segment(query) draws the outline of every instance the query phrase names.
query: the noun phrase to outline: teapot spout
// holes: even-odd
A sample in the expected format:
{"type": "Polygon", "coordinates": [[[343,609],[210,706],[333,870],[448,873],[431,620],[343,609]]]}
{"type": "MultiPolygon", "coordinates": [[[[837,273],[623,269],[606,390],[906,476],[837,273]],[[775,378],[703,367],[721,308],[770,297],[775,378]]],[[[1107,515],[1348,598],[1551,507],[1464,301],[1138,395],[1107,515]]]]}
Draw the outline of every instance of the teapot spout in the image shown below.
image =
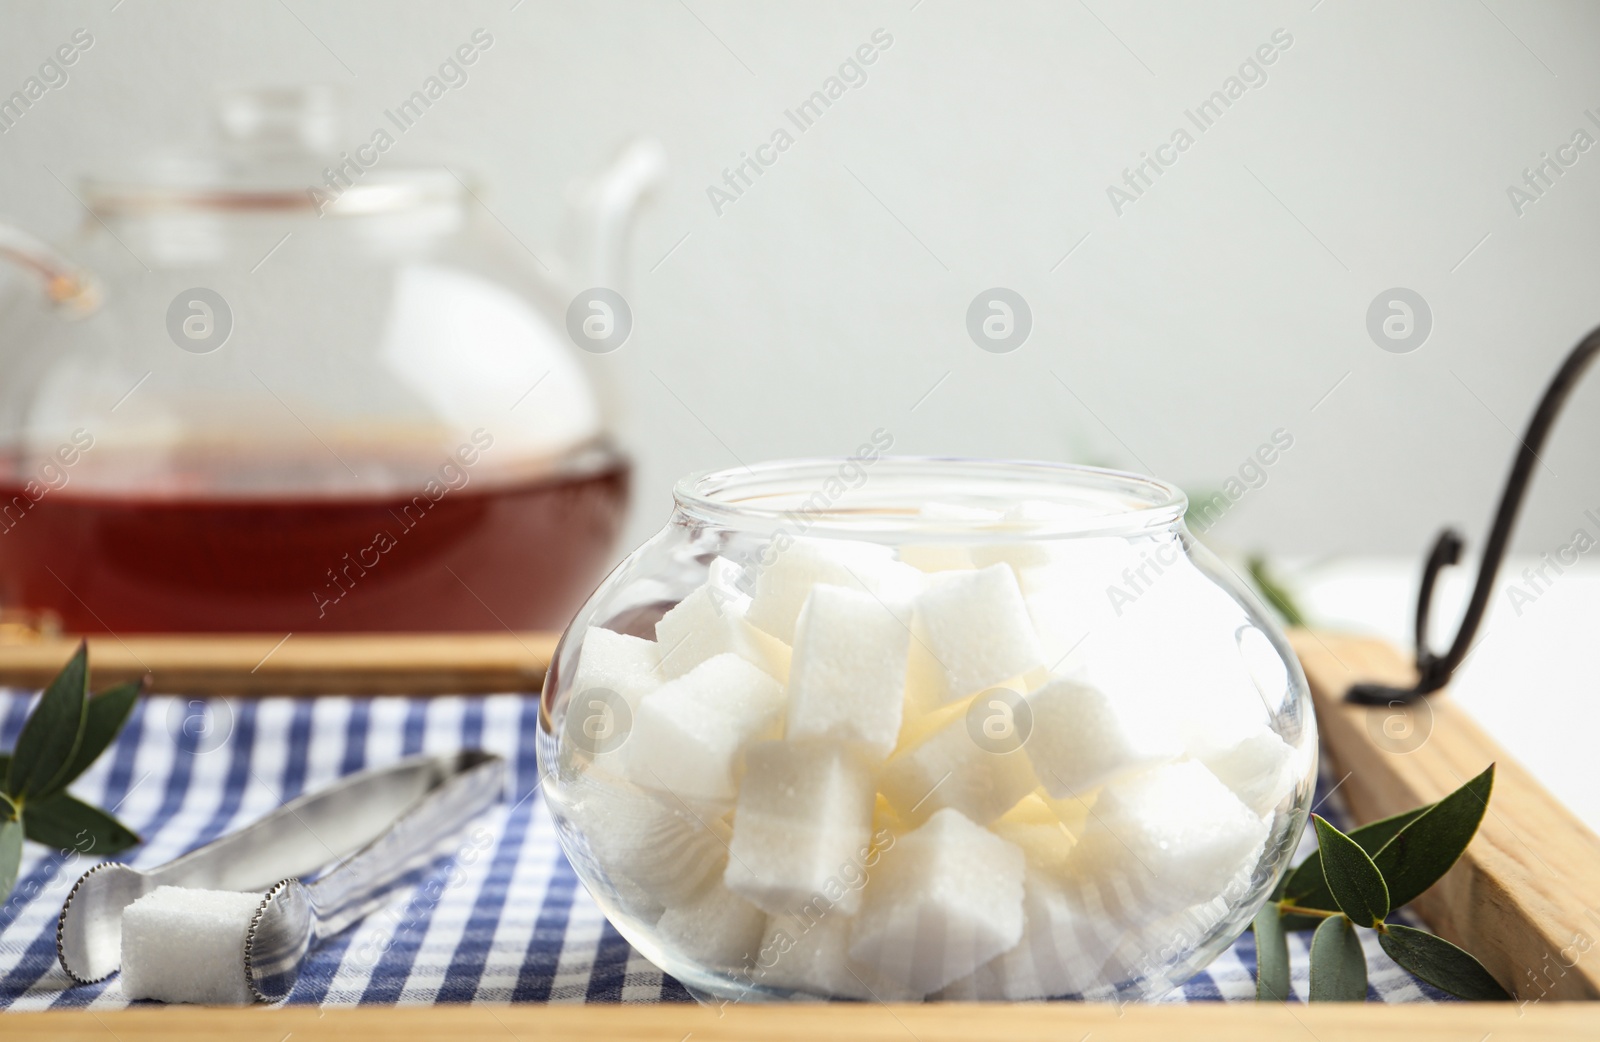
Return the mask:
{"type": "Polygon", "coordinates": [[[18,227],[0,220],[0,256],[29,271],[38,278],[47,299],[69,317],[80,317],[94,312],[102,301],[98,280],[90,272],[77,266],[37,238],[18,227]]]}
{"type": "Polygon", "coordinates": [[[643,137],[630,140],[597,175],[574,186],[570,192],[565,243],[570,278],[583,287],[606,287],[622,292],[627,277],[627,257],[632,226],[643,202],[662,179],[666,168],[665,150],[658,139],[643,137]]]}

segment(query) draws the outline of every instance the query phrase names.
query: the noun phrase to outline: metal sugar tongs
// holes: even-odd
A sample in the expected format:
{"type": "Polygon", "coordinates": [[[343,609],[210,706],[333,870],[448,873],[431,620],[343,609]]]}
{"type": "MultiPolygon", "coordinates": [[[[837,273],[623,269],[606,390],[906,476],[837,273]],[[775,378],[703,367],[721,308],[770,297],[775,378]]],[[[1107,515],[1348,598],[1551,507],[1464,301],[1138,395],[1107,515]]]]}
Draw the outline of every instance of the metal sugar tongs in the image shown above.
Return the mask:
{"type": "Polygon", "coordinates": [[[249,825],[157,867],[143,870],[110,861],[93,867],[80,878],[67,897],[58,921],[57,950],[62,968],[79,984],[100,981],[120,969],[122,909],[160,885],[264,894],[246,935],[240,968],[255,998],[269,1003],[287,997],[296,982],[303,959],[312,947],[380,907],[398,887],[413,881],[447,851],[446,844],[469,821],[497,801],[504,783],[504,760],[495,754],[472,751],[446,756],[419,756],[343,778],[323,789],[292,800],[249,825]],[[330,865],[310,883],[301,880],[330,865]]]}

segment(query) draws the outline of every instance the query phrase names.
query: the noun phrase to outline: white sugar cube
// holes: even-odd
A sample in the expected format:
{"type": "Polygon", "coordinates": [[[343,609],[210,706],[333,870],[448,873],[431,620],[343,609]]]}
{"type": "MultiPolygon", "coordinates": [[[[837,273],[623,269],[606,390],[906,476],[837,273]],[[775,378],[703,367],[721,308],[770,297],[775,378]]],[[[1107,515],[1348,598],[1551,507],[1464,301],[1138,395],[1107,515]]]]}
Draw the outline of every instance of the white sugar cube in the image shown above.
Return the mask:
{"type": "MultiPolygon", "coordinates": [[[[650,904],[664,906],[687,899],[724,868],[730,831],[721,819],[676,801],[668,794],[651,792],[615,779],[582,775],[571,788],[572,799],[568,808],[588,846],[596,867],[614,881],[631,883],[650,904]]],[[[654,909],[629,909],[646,915],[654,909]]]]}
{"type": "MultiPolygon", "coordinates": [[[[1069,675],[1081,669],[1090,647],[1089,638],[1094,631],[1093,615],[1103,598],[1083,595],[1083,584],[1064,578],[1048,583],[1039,582],[1039,574],[1047,569],[1034,569],[1020,573],[1024,599],[1042,650],[1046,668],[1055,675],[1069,675]]],[[[1049,569],[1058,574],[1062,569],[1049,569]]]]}
{"type": "Polygon", "coordinates": [[[768,963],[757,976],[757,982],[771,987],[792,989],[819,997],[833,997],[865,1000],[878,997],[880,989],[873,984],[868,970],[851,964],[848,953],[851,920],[839,914],[829,914],[815,919],[788,915],[769,918],[761,948],[768,963]]]}
{"type": "Polygon", "coordinates": [[[786,736],[793,738],[823,737],[860,744],[876,759],[882,760],[893,750],[901,724],[909,637],[910,608],[902,604],[898,613],[874,594],[819,583],[809,594],[798,620],[789,680],[786,736]]]}
{"type": "Polygon", "coordinates": [[[870,770],[858,751],[829,741],[782,741],[756,744],[747,752],[746,771],[739,793],[725,881],[727,887],[773,915],[792,911],[854,913],[859,903],[870,845],[875,793],[870,770]]]}
{"type": "MultiPolygon", "coordinates": [[[[659,659],[659,647],[655,642],[590,626],[585,632],[574,677],[570,686],[572,705],[568,712],[588,715],[568,719],[578,726],[588,723],[616,723],[623,706],[612,704],[613,697],[621,699],[630,720],[642,699],[661,684],[656,669],[659,659]]],[[[563,743],[563,753],[587,752],[595,763],[613,772],[621,772],[625,737],[621,743],[597,740],[590,733],[588,741],[563,743]]]]}
{"type": "Polygon", "coordinates": [[[1005,813],[1040,785],[1024,749],[996,751],[975,738],[967,713],[956,713],[927,739],[893,756],[883,768],[879,788],[896,812],[912,823],[922,822],[941,808],[951,808],[984,825],[1005,813]]]}
{"type": "Polygon", "coordinates": [[[1181,555],[1157,574],[1151,566],[1166,544],[1128,545],[1136,561],[1119,585],[1116,619],[1096,628],[1086,644],[1089,668],[1097,683],[1120,698],[1137,698],[1151,714],[1167,719],[1191,746],[1191,735],[1243,735],[1248,729],[1269,724],[1269,714],[1242,650],[1254,644],[1245,639],[1253,628],[1245,609],[1194,562],[1181,555]],[[1162,632],[1161,653],[1150,655],[1148,633],[1162,632]]]}
{"type": "Polygon", "coordinates": [[[732,556],[719,556],[711,559],[708,566],[708,583],[737,602],[742,610],[748,606],[749,597],[746,591],[749,581],[746,565],[732,556]]]}
{"type": "Polygon", "coordinates": [[[1032,730],[1024,747],[1044,787],[1055,798],[1082,795],[1108,781],[1177,757],[1182,750],[1160,716],[1144,714],[1122,705],[1094,685],[1059,677],[1027,695],[1032,714],[1032,730]]]}
{"type": "Polygon", "coordinates": [[[219,1005],[240,1005],[255,1002],[246,980],[243,952],[250,923],[265,895],[161,886],[126,906],[122,911],[121,986],[125,998],[219,1005]]]}
{"type": "Polygon", "coordinates": [[[756,574],[752,599],[747,617],[752,624],[786,644],[792,644],[800,612],[813,587],[821,583],[876,594],[891,602],[907,599],[920,589],[924,577],[914,568],[896,559],[891,548],[871,543],[843,540],[800,539],[770,553],[770,560],[764,558],[756,574]]]}
{"type": "Polygon", "coordinates": [[[977,970],[972,976],[949,986],[940,997],[947,999],[1001,999],[1021,1001],[1078,996],[1099,998],[1106,989],[1101,970],[1113,947],[1107,939],[1121,933],[1121,924],[1093,922],[1091,907],[1080,892],[1031,867],[1026,872],[1024,906],[1026,926],[1019,944],[977,970]]]}
{"type": "Polygon", "coordinates": [[[1233,744],[1198,756],[1202,763],[1258,815],[1267,815],[1291,794],[1299,780],[1299,760],[1296,751],[1269,728],[1261,728],[1233,744]]]}
{"type": "Polygon", "coordinates": [[[688,803],[733,800],[744,748],[752,742],[780,737],[783,690],[771,676],[736,654],[726,653],[711,658],[684,675],[663,684],[643,699],[635,715],[627,766],[630,778],[642,786],[669,792],[688,803]]]}
{"type": "Polygon", "coordinates": [[[665,614],[656,624],[657,644],[661,650],[660,673],[663,679],[676,679],[714,656],[730,653],[735,654],[756,665],[780,681],[786,680],[789,663],[789,650],[786,645],[757,629],[745,619],[741,602],[714,583],[708,582],[695,590],[665,614]]]}
{"type": "Polygon", "coordinates": [[[916,603],[914,655],[942,701],[953,701],[1044,665],[1042,652],[1013,570],[1003,564],[972,571],[941,572],[932,576],[916,603]]]}
{"type": "Polygon", "coordinates": [[[943,809],[885,850],[851,930],[850,956],[892,987],[896,995],[925,996],[968,974],[1018,943],[1024,927],[1023,900],[1024,856],[1020,850],[950,809],[943,809]]]}
{"type": "Polygon", "coordinates": [[[660,659],[660,649],[656,642],[616,632],[602,627],[591,626],[586,629],[580,652],[574,687],[581,687],[584,681],[599,682],[604,678],[652,677],[660,659]]]}
{"type": "Polygon", "coordinates": [[[1096,800],[1088,828],[1068,864],[1076,878],[1103,882],[1124,881],[1139,902],[1162,911],[1213,900],[1260,857],[1268,832],[1267,825],[1199,761],[1186,760],[1162,766],[1106,784],[1096,800]]]}
{"type": "MultiPolygon", "coordinates": [[[[1082,663],[1086,656],[1100,647],[1107,637],[1121,629],[1127,596],[1124,577],[1140,560],[1125,538],[1088,536],[1050,540],[1048,562],[1017,566],[1018,581],[1045,654],[1045,664],[1052,672],[1063,673],[1082,663]]],[[[1140,630],[1137,635],[1142,639],[1149,630],[1140,630]]]]}
{"type": "Polygon", "coordinates": [[[724,887],[719,880],[715,880],[689,899],[666,910],[656,925],[658,936],[664,945],[691,961],[744,974],[751,973],[757,965],[767,917],[757,908],[724,887]]]}

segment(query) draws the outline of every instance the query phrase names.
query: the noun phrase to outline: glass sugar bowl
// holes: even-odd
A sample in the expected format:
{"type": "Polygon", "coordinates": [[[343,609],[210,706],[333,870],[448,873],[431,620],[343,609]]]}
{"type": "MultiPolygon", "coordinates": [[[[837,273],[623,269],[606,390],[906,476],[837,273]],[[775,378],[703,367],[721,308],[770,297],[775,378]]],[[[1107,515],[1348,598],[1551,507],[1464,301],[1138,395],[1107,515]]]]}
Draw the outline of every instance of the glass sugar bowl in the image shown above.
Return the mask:
{"type": "Polygon", "coordinates": [[[611,922],[642,953],[704,999],[809,997],[878,1000],[1158,997],[1202,968],[1246,928],[1286,870],[1311,800],[1318,742],[1305,677],[1277,625],[1184,526],[1185,496],[1173,486],[1138,475],[1058,464],[888,457],[870,443],[849,459],[784,461],[694,476],[679,483],[669,524],[610,574],[567,629],[545,683],[539,748],[547,798],[568,858],[611,922]]]}

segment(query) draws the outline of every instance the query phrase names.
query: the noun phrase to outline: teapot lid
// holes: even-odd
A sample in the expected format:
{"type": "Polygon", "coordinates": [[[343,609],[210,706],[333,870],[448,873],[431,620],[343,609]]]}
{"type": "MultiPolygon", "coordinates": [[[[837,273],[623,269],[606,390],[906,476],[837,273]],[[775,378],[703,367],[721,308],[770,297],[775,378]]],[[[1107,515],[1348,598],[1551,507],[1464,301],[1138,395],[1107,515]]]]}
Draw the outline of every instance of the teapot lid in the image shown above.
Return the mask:
{"type": "Polygon", "coordinates": [[[341,142],[340,97],[331,87],[314,86],[229,89],[218,92],[211,141],[154,153],[137,162],[125,176],[87,178],[84,183],[85,202],[97,214],[107,216],[190,210],[245,212],[309,211],[318,215],[362,215],[408,209],[428,204],[459,203],[470,186],[446,167],[403,167],[384,156],[404,129],[404,115],[385,114],[380,126],[356,143],[341,142]]]}

